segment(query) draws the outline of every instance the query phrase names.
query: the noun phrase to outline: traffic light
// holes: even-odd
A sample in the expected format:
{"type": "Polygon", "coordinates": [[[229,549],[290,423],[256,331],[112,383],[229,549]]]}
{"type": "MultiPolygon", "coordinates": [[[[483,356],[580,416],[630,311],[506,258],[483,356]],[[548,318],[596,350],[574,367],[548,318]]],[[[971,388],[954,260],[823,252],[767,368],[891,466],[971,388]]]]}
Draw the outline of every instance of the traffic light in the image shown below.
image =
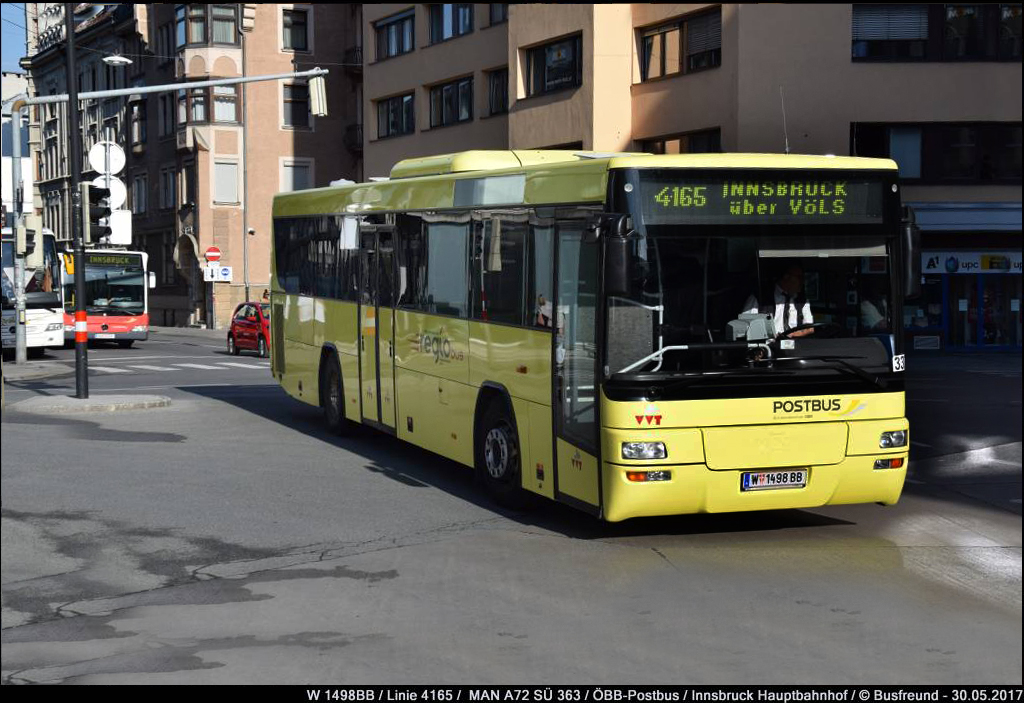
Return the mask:
{"type": "Polygon", "coordinates": [[[110,188],[97,187],[89,183],[81,183],[83,206],[83,242],[99,242],[110,235],[112,231],[110,224],[110,212],[111,192],[110,188]]]}

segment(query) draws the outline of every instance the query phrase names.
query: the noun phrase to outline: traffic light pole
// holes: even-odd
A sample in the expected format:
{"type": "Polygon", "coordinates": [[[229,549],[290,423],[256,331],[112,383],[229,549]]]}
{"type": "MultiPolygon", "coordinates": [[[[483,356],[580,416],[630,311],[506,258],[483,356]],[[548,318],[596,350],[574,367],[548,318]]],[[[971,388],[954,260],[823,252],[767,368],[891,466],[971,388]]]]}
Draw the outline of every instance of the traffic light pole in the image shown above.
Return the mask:
{"type": "Polygon", "coordinates": [[[67,45],[67,69],[69,133],[70,137],[70,194],[72,202],[71,217],[73,240],[75,307],[74,322],[75,326],[76,398],[83,399],[89,398],[88,377],[88,343],[86,301],[86,287],[84,259],[84,245],[82,229],[82,200],[79,186],[82,167],[82,143],[78,112],[79,106],[75,46],[74,3],[65,3],[64,8],[67,45]]]}

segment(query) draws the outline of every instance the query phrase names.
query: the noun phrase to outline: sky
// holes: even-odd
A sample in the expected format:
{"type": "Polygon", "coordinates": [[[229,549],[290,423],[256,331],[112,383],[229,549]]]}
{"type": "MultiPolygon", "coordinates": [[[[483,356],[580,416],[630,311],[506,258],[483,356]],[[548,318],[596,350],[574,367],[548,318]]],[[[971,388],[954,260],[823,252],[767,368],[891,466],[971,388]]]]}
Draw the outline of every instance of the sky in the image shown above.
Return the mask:
{"type": "Polygon", "coordinates": [[[25,12],[25,7],[23,3],[13,3],[3,2],[2,7],[2,23],[2,71],[7,72],[24,72],[18,65],[18,60],[25,55],[26,47],[25,12]]]}

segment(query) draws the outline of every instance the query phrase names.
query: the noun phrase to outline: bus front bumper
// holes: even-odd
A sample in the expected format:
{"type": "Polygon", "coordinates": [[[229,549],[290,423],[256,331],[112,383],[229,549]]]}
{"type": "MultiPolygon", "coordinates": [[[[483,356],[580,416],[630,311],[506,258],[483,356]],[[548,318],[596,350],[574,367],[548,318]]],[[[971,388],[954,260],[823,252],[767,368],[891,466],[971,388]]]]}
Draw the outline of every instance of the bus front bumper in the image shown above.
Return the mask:
{"type": "Polygon", "coordinates": [[[903,459],[901,468],[875,469],[876,456],[849,456],[837,464],[804,467],[808,472],[806,485],[796,488],[779,488],[764,490],[741,490],[742,474],[752,470],[711,470],[704,464],[666,465],[639,467],[604,462],[602,472],[604,488],[604,518],[612,523],[634,517],[820,507],[826,505],[875,502],[887,505],[895,504],[899,500],[906,476],[908,454],[886,454],[884,458],[903,459]],[[626,473],[645,470],[671,472],[668,480],[641,482],[631,481],[626,473]]]}

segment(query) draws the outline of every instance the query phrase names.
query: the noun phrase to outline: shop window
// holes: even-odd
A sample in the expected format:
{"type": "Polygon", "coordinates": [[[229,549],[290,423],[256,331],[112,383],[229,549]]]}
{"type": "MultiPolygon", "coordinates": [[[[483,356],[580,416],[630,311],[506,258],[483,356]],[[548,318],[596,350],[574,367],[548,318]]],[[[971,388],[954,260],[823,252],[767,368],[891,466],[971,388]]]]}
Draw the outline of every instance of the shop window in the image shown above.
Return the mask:
{"type": "Polygon", "coordinates": [[[851,127],[851,153],[858,156],[894,158],[899,166],[901,178],[922,183],[1021,183],[1021,123],[961,123],[887,124],[853,123],[851,127]]]}

